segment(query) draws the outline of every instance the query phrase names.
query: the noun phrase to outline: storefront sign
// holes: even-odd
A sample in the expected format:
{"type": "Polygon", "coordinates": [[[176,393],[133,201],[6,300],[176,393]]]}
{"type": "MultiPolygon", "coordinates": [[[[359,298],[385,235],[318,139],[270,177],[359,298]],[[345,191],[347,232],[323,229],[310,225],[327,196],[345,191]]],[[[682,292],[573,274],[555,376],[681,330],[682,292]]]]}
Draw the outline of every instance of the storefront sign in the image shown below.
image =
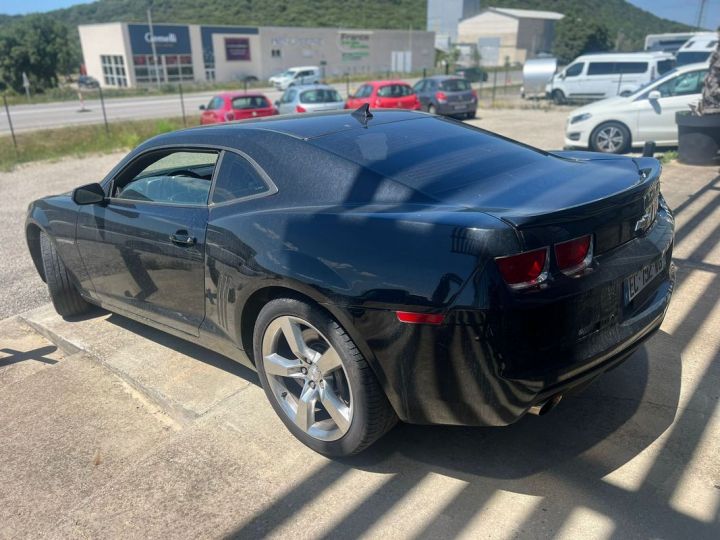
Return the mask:
{"type": "Polygon", "coordinates": [[[368,57],[370,52],[370,42],[371,32],[339,32],[338,37],[338,47],[341,52],[342,60],[349,60],[351,61],[360,60],[368,57]]]}
{"type": "Polygon", "coordinates": [[[130,40],[131,49],[134,55],[153,54],[152,48],[154,43],[157,54],[161,55],[168,54],[191,54],[189,31],[187,26],[167,25],[159,24],[153,25],[153,29],[151,33],[149,26],[145,24],[128,24],[128,29],[130,40]]]}
{"type": "Polygon", "coordinates": [[[225,45],[226,57],[227,61],[251,61],[249,38],[224,38],[225,45]]]}

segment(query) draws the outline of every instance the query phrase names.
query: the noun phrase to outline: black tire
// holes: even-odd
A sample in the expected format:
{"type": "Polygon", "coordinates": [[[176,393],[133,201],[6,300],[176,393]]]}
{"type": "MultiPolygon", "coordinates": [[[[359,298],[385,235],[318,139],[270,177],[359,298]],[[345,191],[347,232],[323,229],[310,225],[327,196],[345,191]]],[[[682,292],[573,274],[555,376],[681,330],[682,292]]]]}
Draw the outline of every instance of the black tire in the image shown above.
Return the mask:
{"type": "Polygon", "coordinates": [[[295,298],[281,298],[272,301],[265,305],[259,314],[255,324],[253,341],[255,362],[264,391],[273,408],[291,433],[304,444],[315,451],[328,456],[340,457],[355,454],[363,450],[376,441],[391,429],[397,422],[397,417],[369,365],[352,340],[336,320],[319,307],[295,298]],[[287,316],[298,318],[308,322],[318,330],[337,352],[350,385],[353,411],[350,425],[346,433],[336,440],[328,441],[312,437],[297,425],[282,408],[271,388],[263,363],[262,342],[269,325],[278,318],[287,316]]]}
{"type": "Polygon", "coordinates": [[[631,145],[631,137],[628,129],[623,123],[611,121],[601,124],[595,128],[591,134],[589,142],[591,150],[598,152],[617,154],[621,154],[627,152],[631,145]]]}
{"type": "Polygon", "coordinates": [[[81,297],[71,280],[64,264],[60,258],[54,246],[46,233],[42,232],[40,238],[41,253],[45,277],[51,299],[57,313],[63,317],[69,317],[84,314],[93,307],[81,297]]]}
{"type": "Polygon", "coordinates": [[[553,90],[552,94],[551,94],[553,102],[557,105],[562,105],[566,103],[567,102],[566,98],[564,94],[561,90],[553,90]]]}
{"type": "Polygon", "coordinates": [[[466,118],[469,119],[475,119],[476,117],[476,111],[472,111],[468,113],[467,112],[466,118]]]}

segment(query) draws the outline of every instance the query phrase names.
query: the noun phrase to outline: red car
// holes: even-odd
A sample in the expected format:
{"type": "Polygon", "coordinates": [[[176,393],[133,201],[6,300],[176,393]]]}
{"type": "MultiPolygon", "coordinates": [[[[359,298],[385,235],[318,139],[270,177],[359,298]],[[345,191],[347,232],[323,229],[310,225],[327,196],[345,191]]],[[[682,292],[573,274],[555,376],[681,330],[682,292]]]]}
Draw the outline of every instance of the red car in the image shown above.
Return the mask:
{"type": "Polygon", "coordinates": [[[421,105],[417,95],[411,86],[401,81],[372,81],[362,84],[353,95],[348,96],[346,103],[346,108],[351,109],[355,109],[366,103],[373,108],[395,108],[417,110],[421,109],[421,105]]]}
{"type": "Polygon", "coordinates": [[[210,124],[266,116],[277,115],[278,111],[267,97],[259,93],[241,93],[226,92],[217,95],[212,98],[207,106],[201,105],[201,124],[210,124]]]}

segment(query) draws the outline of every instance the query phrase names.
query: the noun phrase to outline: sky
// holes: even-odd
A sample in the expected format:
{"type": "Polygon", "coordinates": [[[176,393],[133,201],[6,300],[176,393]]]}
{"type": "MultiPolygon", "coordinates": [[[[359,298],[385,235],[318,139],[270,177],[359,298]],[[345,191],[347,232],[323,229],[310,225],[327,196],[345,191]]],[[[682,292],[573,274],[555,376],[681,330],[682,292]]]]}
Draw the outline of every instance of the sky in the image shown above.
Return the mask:
{"type": "MultiPolygon", "coordinates": [[[[633,4],[664,18],[680,21],[694,26],[697,17],[700,0],[628,0],[633,4]]],[[[29,12],[46,11],[81,3],[87,3],[93,0],[35,0],[31,2],[27,0],[0,0],[0,13],[11,14],[21,14],[29,12]]],[[[720,0],[706,0],[705,14],[703,18],[703,26],[710,29],[714,29],[720,26],[720,0]]],[[[491,5],[491,1],[480,3],[491,5]]]]}

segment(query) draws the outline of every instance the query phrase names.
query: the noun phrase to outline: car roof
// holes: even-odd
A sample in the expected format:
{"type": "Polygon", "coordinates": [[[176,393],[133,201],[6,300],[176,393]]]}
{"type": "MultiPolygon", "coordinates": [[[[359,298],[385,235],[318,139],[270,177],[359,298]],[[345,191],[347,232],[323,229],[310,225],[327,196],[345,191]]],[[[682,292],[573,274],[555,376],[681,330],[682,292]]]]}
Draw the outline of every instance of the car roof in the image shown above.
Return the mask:
{"type": "Polygon", "coordinates": [[[280,115],[242,121],[193,127],[156,136],[148,142],[148,146],[155,146],[177,142],[183,139],[183,144],[193,144],[201,141],[187,142],[188,136],[212,135],[230,138],[237,135],[247,135],[253,132],[271,132],[303,140],[308,140],[347,130],[356,129],[372,128],[372,126],[424,118],[429,118],[426,113],[404,110],[382,110],[372,111],[373,116],[365,124],[360,120],[352,116],[353,110],[339,110],[326,112],[308,113],[300,115],[280,115]]]}
{"type": "Polygon", "coordinates": [[[659,51],[655,51],[653,52],[616,53],[595,53],[585,54],[577,57],[573,62],[580,61],[578,60],[587,61],[597,60],[626,61],[630,62],[640,60],[663,59],[669,59],[673,57],[672,53],[667,53],[659,51]]]}
{"type": "Polygon", "coordinates": [[[260,92],[244,92],[240,91],[240,92],[227,91],[219,93],[214,97],[228,98],[232,98],[230,99],[241,97],[260,97],[267,98],[264,94],[260,92]]]}
{"type": "Polygon", "coordinates": [[[323,84],[306,84],[304,85],[296,85],[290,88],[302,91],[312,89],[325,89],[338,90],[331,85],[323,84]]]}

